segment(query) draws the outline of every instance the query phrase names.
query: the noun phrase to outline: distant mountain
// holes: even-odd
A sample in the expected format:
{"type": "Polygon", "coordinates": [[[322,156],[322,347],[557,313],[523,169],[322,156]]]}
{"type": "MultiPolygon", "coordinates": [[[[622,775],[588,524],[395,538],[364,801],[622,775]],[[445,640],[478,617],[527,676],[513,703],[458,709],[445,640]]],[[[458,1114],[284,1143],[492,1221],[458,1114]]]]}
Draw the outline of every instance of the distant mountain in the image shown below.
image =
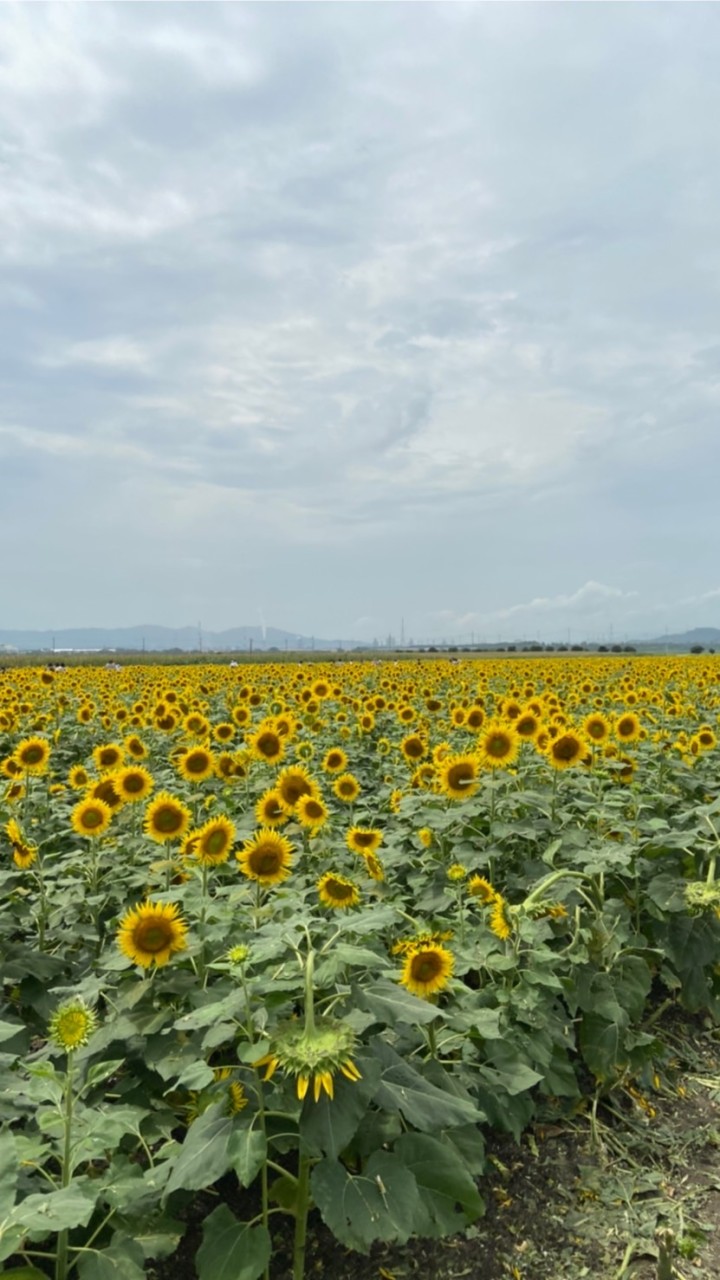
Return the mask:
{"type": "Polygon", "coordinates": [[[309,637],[270,627],[238,627],[218,632],[200,631],[198,627],[171,628],[153,625],[122,628],[77,628],[52,631],[18,630],[0,630],[0,649],[23,651],[100,650],[153,651],[214,651],[285,650],[335,649],[339,646],[350,647],[352,642],[309,637]]]}
{"type": "Polygon", "coordinates": [[[661,648],[667,646],[680,649],[689,649],[696,645],[701,645],[705,648],[714,648],[720,651],[720,629],[711,627],[698,627],[682,633],[670,634],[648,642],[642,647],[656,647],[661,648]]]}

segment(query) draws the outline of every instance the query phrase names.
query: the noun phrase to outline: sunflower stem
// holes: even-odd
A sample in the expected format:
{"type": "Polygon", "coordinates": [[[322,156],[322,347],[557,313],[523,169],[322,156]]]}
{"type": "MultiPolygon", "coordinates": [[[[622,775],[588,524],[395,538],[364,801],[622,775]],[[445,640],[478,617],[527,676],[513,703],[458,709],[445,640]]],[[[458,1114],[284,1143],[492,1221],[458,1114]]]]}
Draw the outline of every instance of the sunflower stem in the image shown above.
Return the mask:
{"type": "MultiPolygon", "coordinates": [[[[70,1185],[72,1170],[72,1156],[73,1086],[74,1064],[72,1051],[68,1051],[67,1058],[64,1107],[63,1112],[64,1134],[63,1151],[61,1173],[61,1186],[64,1190],[70,1185]]],[[[56,1256],[55,1280],[66,1280],[68,1263],[68,1229],[59,1231],[56,1256]]]]}
{"type": "Polygon", "coordinates": [[[308,951],[305,963],[305,1029],[308,1037],[312,1037],[315,1032],[313,978],[314,980],[314,951],[310,942],[310,938],[308,933],[308,951]]]}

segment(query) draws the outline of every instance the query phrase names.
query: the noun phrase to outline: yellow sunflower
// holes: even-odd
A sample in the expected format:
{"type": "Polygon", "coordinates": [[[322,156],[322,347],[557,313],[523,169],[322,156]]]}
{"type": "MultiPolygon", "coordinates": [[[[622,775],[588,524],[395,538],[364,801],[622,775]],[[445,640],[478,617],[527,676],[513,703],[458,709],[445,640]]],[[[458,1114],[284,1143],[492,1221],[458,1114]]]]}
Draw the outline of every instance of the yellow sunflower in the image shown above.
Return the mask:
{"type": "Polygon", "coordinates": [[[364,855],[366,868],[369,876],[377,882],[383,882],[385,879],[384,869],[380,860],[374,854],[370,853],[364,855]]]}
{"type": "Polygon", "coordinates": [[[546,754],[549,762],[555,770],[564,770],[582,762],[588,750],[586,743],[580,735],[571,729],[549,742],[546,754]]]}
{"type": "Polygon", "coordinates": [[[279,792],[273,788],[263,794],[256,803],[254,811],[255,817],[260,826],[271,827],[283,825],[288,821],[288,814],[283,804],[279,792]]]}
{"type": "Polygon", "coordinates": [[[235,854],[243,874],[248,878],[254,880],[263,886],[270,886],[282,883],[291,873],[293,846],[289,840],[271,829],[262,828],[235,854]]]}
{"type": "Polygon", "coordinates": [[[348,757],[344,750],[338,747],[334,747],[327,752],[322,763],[322,767],[328,772],[334,773],[341,772],[347,767],[348,761],[348,757]]]}
{"type": "Polygon", "coordinates": [[[298,823],[312,831],[319,830],[327,821],[329,814],[327,807],[321,798],[313,795],[305,795],[300,798],[295,807],[295,813],[298,823]]]}
{"type": "Polygon", "coordinates": [[[353,881],[333,872],[327,872],[317,881],[317,888],[320,900],[324,905],[336,909],[346,909],[356,906],[360,900],[360,893],[353,881]]]}
{"type": "Polygon", "coordinates": [[[75,765],[70,770],[68,777],[68,782],[71,787],[76,790],[84,790],[88,785],[90,781],[90,777],[86,769],[81,765],[75,765]]]}
{"type": "Polygon", "coordinates": [[[453,799],[464,800],[473,795],[478,789],[480,768],[478,758],[473,755],[453,755],[443,759],[437,767],[437,773],[439,786],[442,793],[453,799]]]}
{"type": "Polygon", "coordinates": [[[281,761],[285,753],[285,743],[283,738],[275,728],[266,724],[261,724],[254,734],[248,735],[247,744],[255,759],[271,764],[276,764],[281,761]]]}
{"type": "Polygon", "coordinates": [[[400,745],[400,749],[406,761],[414,765],[426,755],[428,749],[427,744],[423,737],[419,734],[415,733],[404,738],[400,745]]]}
{"type": "Polygon", "coordinates": [[[399,982],[411,993],[422,998],[427,998],[441,991],[446,987],[453,970],[454,958],[451,952],[439,944],[419,945],[407,955],[399,982]]]}
{"type": "Polygon", "coordinates": [[[110,824],[112,816],[112,811],[109,805],[102,800],[88,797],[75,805],[71,813],[71,824],[73,829],[77,834],[91,838],[99,837],[106,832],[110,824]]]}
{"type": "Polygon", "coordinates": [[[584,734],[591,743],[596,744],[604,743],[608,738],[610,733],[610,724],[607,718],[603,715],[599,713],[593,713],[584,720],[582,728],[584,734]]]}
{"type": "Polygon", "coordinates": [[[517,758],[520,742],[518,735],[514,728],[499,722],[493,722],[486,726],[479,743],[479,749],[483,765],[489,768],[503,768],[512,764],[517,758]]]}
{"type": "Polygon", "coordinates": [[[346,843],[350,851],[363,855],[376,852],[382,843],[383,835],[381,830],[374,828],[365,828],[354,825],[346,834],[346,843]]]}
{"type": "Polygon", "coordinates": [[[467,890],[470,895],[477,898],[484,904],[494,903],[498,895],[490,883],[486,878],[476,874],[471,877],[467,885],[467,890]]]}
{"type": "Polygon", "coordinates": [[[614,735],[618,740],[626,743],[635,741],[639,739],[641,735],[641,724],[637,715],[631,712],[627,712],[617,718],[614,725],[614,735]]]}
{"type": "Polygon", "coordinates": [[[318,787],[305,767],[301,765],[288,766],[280,771],[275,782],[275,789],[287,813],[292,813],[295,807],[302,796],[318,795],[318,787]]]}
{"type": "Polygon", "coordinates": [[[228,858],[235,839],[236,831],[234,823],[223,814],[211,819],[195,832],[192,853],[202,866],[213,866],[223,864],[228,858]]]}
{"type": "Polygon", "coordinates": [[[346,772],[337,777],[333,785],[333,791],[336,797],[345,803],[353,803],[358,797],[361,791],[360,784],[352,773],[346,772]]]}
{"type": "Polygon", "coordinates": [[[200,782],[205,780],[213,774],[215,769],[215,760],[213,752],[202,746],[197,746],[184,751],[178,758],[176,762],[176,768],[184,780],[192,782],[200,782]]]}
{"type": "Polygon", "coordinates": [[[113,785],[115,789],[126,803],[137,803],[147,798],[154,788],[154,780],[152,774],[145,767],[138,765],[132,765],[118,770],[113,776],[113,785]]]}
{"type": "Polygon", "coordinates": [[[180,915],[178,905],[171,903],[155,903],[147,900],[129,911],[120,922],[116,941],[122,953],[135,963],[143,967],[153,965],[162,966],[169,962],[172,955],[186,947],[187,926],[180,915]]]}
{"type": "Polygon", "coordinates": [[[92,753],[94,762],[99,772],[106,772],[115,769],[121,764],[124,756],[124,750],[122,746],[116,743],[107,743],[95,747],[92,753]]]}
{"type": "Polygon", "coordinates": [[[144,833],[159,844],[181,838],[189,827],[191,815],[186,805],[171,794],[163,791],[158,794],[146,809],[144,823],[144,833]]]}
{"type": "Polygon", "coordinates": [[[39,737],[30,737],[21,741],[14,752],[14,756],[24,773],[32,775],[41,775],[47,770],[50,754],[50,745],[46,739],[39,737]]]}
{"type": "Polygon", "coordinates": [[[126,752],[136,760],[145,759],[148,753],[147,748],[140,738],[136,735],[132,735],[124,739],[123,745],[126,752]]]}

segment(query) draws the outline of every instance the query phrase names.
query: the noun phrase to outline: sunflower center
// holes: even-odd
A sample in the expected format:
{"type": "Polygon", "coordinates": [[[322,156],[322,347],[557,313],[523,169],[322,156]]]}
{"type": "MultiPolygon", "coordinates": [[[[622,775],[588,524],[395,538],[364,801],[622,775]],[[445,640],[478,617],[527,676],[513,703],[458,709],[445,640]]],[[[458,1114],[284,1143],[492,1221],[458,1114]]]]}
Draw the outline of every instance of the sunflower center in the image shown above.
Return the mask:
{"type": "Polygon", "coordinates": [[[20,757],[23,763],[27,765],[34,765],[40,763],[44,757],[44,749],[39,746],[32,746],[25,749],[20,757]]]}
{"type": "Polygon", "coordinates": [[[195,774],[201,774],[207,769],[208,763],[208,757],[203,753],[197,753],[193,753],[186,758],[185,762],[185,766],[188,772],[195,774]]]}
{"type": "Polygon", "coordinates": [[[579,754],[580,746],[578,742],[569,736],[565,736],[557,741],[553,747],[553,753],[556,759],[567,761],[572,761],[579,754]]]}
{"type": "Polygon", "coordinates": [[[144,782],[142,775],[138,774],[129,774],[124,778],[123,783],[124,788],[128,793],[133,794],[139,793],[143,790],[144,782]]]}
{"type": "Polygon", "coordinates": [[[413,979],[418,982],[425,983],[433,981],[442,971],[442,961],[440,956],[433,952],[421,952],[413,957],[411,967],[413,979]]]}
{"type": "Polygon", "coordinates": [[[487,753],[495,758],[500,759],[507,755],[510,749],[510,742],[507,736],[503,734],[498,734],[491,737],[486,747],[487,753]]]}
{"type": "Polygon", "coordinates": [[[254,850],[250,857],[250,865],[254,873],[261,876],[271,876],[276,874],[279,869],[281,864],[278,852],[274,849],[264,849],[261,847],[254,850]]]}
{"type": "Polygon", "coordinates": [[[81,818],[81,825],[88,830],[93,830],[102,825],[103,819],[103,814],[99,809],[91,808],[82,813],[81,818]]]}
{"type": "Polygon", "coordinates": [[[338,901],[344,901],[351,897],[353,893],[353,886],[334,879],[331,879],[326,882],[325,888],[328,895],[338,901]]]}
{"type": "Polygon", "coordinates": [[[172,939],[172,932],[160,921],[149,921],[141,924],[136,931],[135,938],[136,945],[141,949],[152,954],[156,954],[166,948],[172,939]]]}
{"type": "Polygon", "coordinates": [[[474,773],[471,765],[466,763],[451,766],[448,772],[448,781],[451,787],[459,789],[470,784],[474,779],[474,773]]]}
{"type": "Polygon", "coordinates": [[[203,842],[203,847],[205,852],[213,856],[217,856],[223,852],[227,846],[228,840],[227,833],[221,829],[208,833],[203,842]]]}
{"type": "Polygon", "coordinates": [[[276,755],[280,748],[280,742],[278,736],[273,733],[264,733],[258,739],[256,743],[257,750],[263,755],[268,756],[276,755]]]}
{"type": "Polygon", "coordinates": [[[183,821],[183,817],[180,811],[172,806],[166,805],[158,809],[154,815],[153,822],[157,830],[167,834],[171,834],[181,829],[183,821]]]}

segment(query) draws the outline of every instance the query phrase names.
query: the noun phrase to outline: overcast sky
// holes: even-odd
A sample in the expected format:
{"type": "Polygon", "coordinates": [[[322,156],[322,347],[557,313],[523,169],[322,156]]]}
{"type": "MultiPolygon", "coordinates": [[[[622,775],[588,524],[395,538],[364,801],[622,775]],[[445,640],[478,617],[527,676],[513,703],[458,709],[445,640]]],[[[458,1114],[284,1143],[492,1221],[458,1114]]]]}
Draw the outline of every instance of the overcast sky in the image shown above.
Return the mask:
{"type": "Polygon", "coordinates": [[[0,571],[0,628],[202,623],[207,630],[265,622],[306,634],[363,638],[401,631],[412,637],[631,637],[720,622],[720,8],[712,4],[19,4],[0,4],[0,509],[4,531],[0,571]]]}

